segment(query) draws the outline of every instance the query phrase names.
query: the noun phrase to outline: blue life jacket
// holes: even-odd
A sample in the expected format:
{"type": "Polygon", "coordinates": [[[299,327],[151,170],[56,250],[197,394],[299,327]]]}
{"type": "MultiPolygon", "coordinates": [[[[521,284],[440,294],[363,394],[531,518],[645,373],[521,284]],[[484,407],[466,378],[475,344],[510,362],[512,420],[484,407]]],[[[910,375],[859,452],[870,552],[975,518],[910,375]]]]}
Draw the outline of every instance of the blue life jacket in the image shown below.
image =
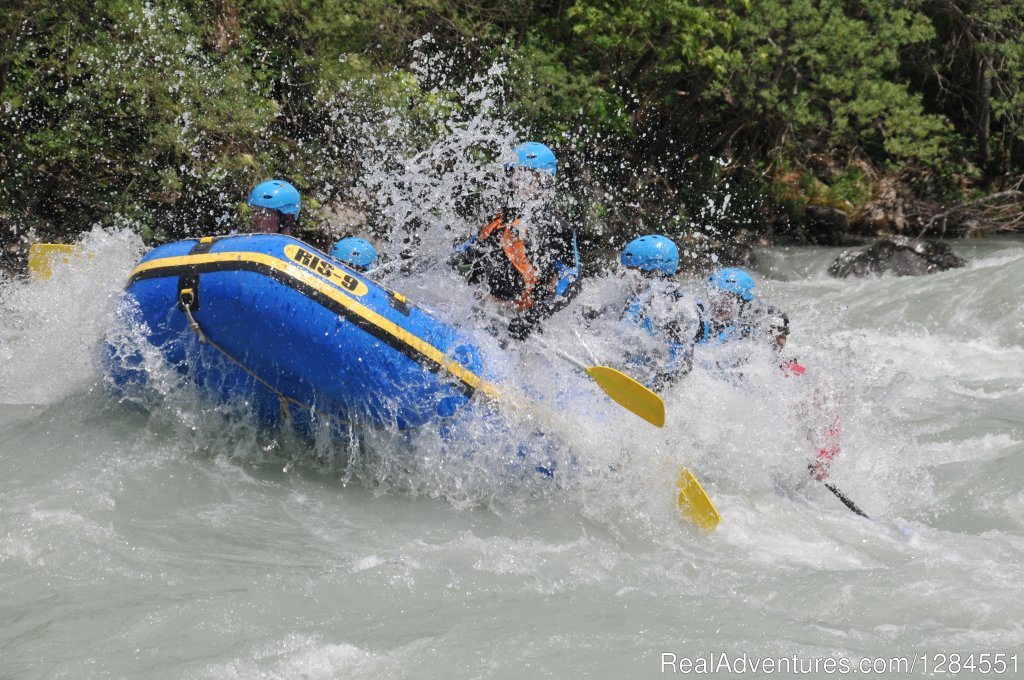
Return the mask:
{"type": "MultiPolygon", "coordinates": [[[[644,367],[648,373],[653,375],[642,382],[649,388],[656,389],[662,387],[675,378],[688,372],[692,365],[693,342],[694,334],[691,327],[688,331],[684,311],[694,311],[687,308],[687,296],[676,287],[662,293],[649,290],[644,294],[636,294],[629,298],[622,316],[623,321],[643,329],[647,334],[663,343],[664,351],[664,363],[660,366],[655,365],[655,358],[646,354],[631,354],[626,358],[632,364],[644,367]],[[671,298],[670,309],[678,312],[670,318],[657,321],[651,315],[652,295],[662,295],[671,298]]],[[[698,309],[696,319],[702,319],[698,309]]]]}
{"type": "Polygon", "coordinates": [[[573,262],[571,265],[560,261],[554,263],[557,276],[557,280],[554,293],[556,297],[565,297],[573,283],[579,278],[580,266],[580,261],[576,231],[572,231],[572,240],[573,262]]]}
{"type": "Polygon", "coordinates": [[[719,346],[738,339],[750,337],[755,329],[750,324],[738,325],[731,320],[725,323],[713,321],[702,303],[698,302],[697,305],[701,319],[701,328],[695,339],[695,344],[707,346],[719,346]]]}

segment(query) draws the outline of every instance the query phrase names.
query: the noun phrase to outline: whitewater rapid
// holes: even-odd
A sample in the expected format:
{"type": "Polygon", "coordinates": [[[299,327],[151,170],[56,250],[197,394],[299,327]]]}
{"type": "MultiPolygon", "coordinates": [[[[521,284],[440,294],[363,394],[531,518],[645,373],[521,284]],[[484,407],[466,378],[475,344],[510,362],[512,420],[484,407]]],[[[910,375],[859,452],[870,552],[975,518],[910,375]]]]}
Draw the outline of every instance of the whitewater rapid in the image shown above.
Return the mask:
{"type": "MultiPolygon", "coordinates": [[[[1024,654],[1024,306],[1024,240],[1010,239],[953,243],[969,266],[924,278],[829,279],[823,272],[839,250],[770,248],[759,252],[759,293],[789,313],[794,329],[785,352],[809,368],[801,379],[753,367],[739,386],[700,368],[665,394],[669,423],[660,431],[606,403],[578,413],[566,388],[585,378],[531,341],[507,358],[524,387],[546,396],[555,413],[542,424],[576,472],[556,480],[515,478],[487,452],[505,455],[514,442],[495,442],[470,427],[456,444],[435,435],[360,430],[310,441],[286,432],[260,432],[238,411],[202,401],[171,372],[156,382],[160,400],[142,404],[111,395],[101,369],[100,348],[111,326],[127,274],[144,247],[131,233],[95,230],[81,244],[94,255],[46,282],[4,279],[0,291],[0,678],[658,677],[664,654],[694,658],[712,653],[852,659],[957,653],[1024,654]],[[842,452],[833,465],[833,482],[873,518],[858,518],[805,473],[810,440],[833,410],[842,418],[842,452]],[[695,471],[724,518],[715,533],[706,536],[679,519],[672,504],[675,465],[695,471]]],[[[578,356],[609,360],[621,349],[613,330],[583,323],[583,309],[613,294],[614,277],[589,278],[578,301],[550,323],[545,340],[578,356]]],[[[387,282],[448,320],[466,316],[457,282],[429,271],[387,282]]]]}

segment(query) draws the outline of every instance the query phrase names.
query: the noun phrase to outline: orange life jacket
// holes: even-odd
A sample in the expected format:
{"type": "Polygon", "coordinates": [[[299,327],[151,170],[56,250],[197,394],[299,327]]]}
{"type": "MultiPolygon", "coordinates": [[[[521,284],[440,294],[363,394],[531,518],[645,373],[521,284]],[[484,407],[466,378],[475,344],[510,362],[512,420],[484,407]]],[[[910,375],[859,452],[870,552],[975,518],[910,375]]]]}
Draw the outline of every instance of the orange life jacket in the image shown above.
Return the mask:
{"type": "Polygon", "coordinates": [[[500,240],[500,245],[506,257],[523,278],[524,282],[524,289],[522,295],[513,301],[516,307],[520,312],[528,310],[534,305],[533,292],[540,279],[539,272],[527,256],[525,244],[517,234],[514,228],[520,225],[520,220],[516,219],[510,224],[506,224],[500,212],[492,221],[481,230],[478,236],[478,240],[485,241],[497,230],[501,229],[500,240]]]}

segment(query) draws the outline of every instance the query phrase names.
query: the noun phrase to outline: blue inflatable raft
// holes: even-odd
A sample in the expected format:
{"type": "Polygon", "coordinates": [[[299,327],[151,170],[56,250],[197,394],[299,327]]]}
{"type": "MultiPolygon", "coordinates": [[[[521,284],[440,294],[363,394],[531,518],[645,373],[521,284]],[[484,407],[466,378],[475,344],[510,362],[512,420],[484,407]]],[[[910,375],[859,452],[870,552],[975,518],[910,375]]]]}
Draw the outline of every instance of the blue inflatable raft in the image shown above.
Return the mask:
{"type": "MultiPolygon", "coordinates": [[[[143,324],[148,342],[159,348],[167,361],[220,399],[240,398],[252,403],[264,424],[278,424],[287,417],[308,418],[311,413],[347,422],[360,418],[384,426],[411,428],[458,413],[478,391],[496,397],[496,386],[483,378],[484,362],[476,346],[468,338],[409,303],[405,297],[379,285],[299,240],[279,235],[255,234],[187,240],[161,246],[148,253],[132,271],[125,293],[133,323],[143,324]]],[[[130,353],[111,351],[107,353],[112,377],[121,386],[147,378],[130,353]]]]}

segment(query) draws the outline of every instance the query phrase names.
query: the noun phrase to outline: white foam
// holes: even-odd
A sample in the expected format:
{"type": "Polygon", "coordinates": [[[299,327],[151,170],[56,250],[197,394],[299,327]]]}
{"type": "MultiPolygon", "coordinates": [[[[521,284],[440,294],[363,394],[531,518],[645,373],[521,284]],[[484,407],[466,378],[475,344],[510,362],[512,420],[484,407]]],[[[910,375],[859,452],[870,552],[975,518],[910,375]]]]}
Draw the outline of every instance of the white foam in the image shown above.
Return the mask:
{"type": "Polygon", "coordinates": [[[51,404],[92,384],[98,377],[100,345],[105,334],[110,327],[129,271],[142,252],[142,241],[129,230],[109,231],[95,228],[82,236],[74,245],[80,256],[73,258],[70,264],[55,266],[53,278],[46,280],[3,281],[0,286],[0,356],[8,357],[6,369],[0,373],[0,402],[20,404],[51,404]]]}

